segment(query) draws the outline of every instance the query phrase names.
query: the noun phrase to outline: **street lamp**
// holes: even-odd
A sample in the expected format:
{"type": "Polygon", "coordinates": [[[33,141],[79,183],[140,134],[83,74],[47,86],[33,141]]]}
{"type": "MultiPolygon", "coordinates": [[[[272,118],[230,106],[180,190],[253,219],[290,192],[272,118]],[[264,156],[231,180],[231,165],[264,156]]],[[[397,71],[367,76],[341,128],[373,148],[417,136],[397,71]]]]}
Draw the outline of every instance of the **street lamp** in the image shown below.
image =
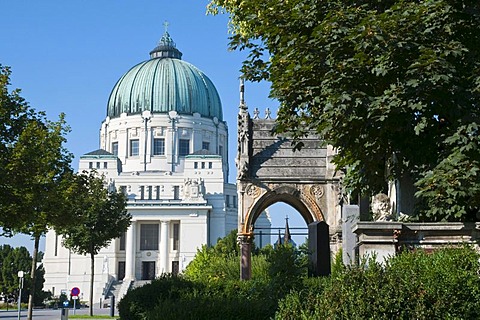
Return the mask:
{"type": "Polygon", "coordinates": [[[24,272],[22,271],[18,271],[19,285],[18,305],[18,320],[20,320],[21,314],[21,298],[24,281],[24,272]]]}

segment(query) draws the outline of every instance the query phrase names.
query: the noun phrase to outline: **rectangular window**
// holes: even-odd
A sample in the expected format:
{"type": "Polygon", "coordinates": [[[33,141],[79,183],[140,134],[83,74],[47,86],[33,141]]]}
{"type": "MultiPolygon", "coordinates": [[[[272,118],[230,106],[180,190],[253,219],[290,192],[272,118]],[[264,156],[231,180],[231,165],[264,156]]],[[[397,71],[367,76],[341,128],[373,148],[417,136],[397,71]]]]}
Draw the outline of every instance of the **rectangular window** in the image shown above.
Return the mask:
{"type": "Polygon", "coordinates": [[[105,161],[103,164],[104,169],[107,169],[108,165],[107,161],[106,163],[105,161]]]}
{"type": "Polygon", "coordinates": [[[179,142],[179,156],[185,156],[189,154],[190,152],[190,140],[186,139],[180,139],[179,142]]]}
{"type": "Polygon", "coordinates": [[[141,224],[140,227],[140,250],[158,250],[159,238],[159,225],[157,224],[141,224]]]}
{"type": "Polygon", "coordinates": [[[194,169],[198,169],[198,162],[194,162],[194,169]]]}
{"type": "Polygon", "coordinates": [[[209,162],[208,168],[211,169],[213,168],[213,163],[211,162],[209,162]]]}
{"type": "Polygon", "coordinates": [[[112,152],[111,153],[116,156],[118,156],[118,142],[113,142],[112,145],[112,150],[111,148],[112,152]]]}
{"type": "Polygon", "coordinates": [[[159,200],[160,198],[160,186],[156,186],[155,189],[156,187],[156,200],[159,200]]]}
{"type": "Polygon", "coordinates": [[[96,162],[96,168],[99,169],[100,169],[100,162],[96,162]]]}
{"type": "Polygon", "coordinates": [[[173,188],[173,192],[174,200],[179,200],[180,198],[180,192],[179,188],[180,190],[179,186],[174,186],[173,188]]]}
{"type": "Polygon", "coordinates": [[[154,140],[153,151],[153,155],[165,155],[165,139],[161,138],[155,138],[154,140]]]}
{"type": "Polygon", "coordinates": [[[237,196],[233,196],[233,207],[236,208],[237,208],[237,196]]]}
{"type": "Polygon", "coordinates": [[[126,234],[125,232],[123,233],[122,234],[119,239],[119,250],[121,251],[125,251],[126,245],[126,234]]]}
{"type": "Polygon", "coordinates": [[[120,186],[120,191],[125,195],[127,195],[127,187],[125,186],[120,186]]]}
{"type": "Polygon", "coordinates": [[[206,150],[210,150],[210,143],[208,142],[203,141],[202,144],[202,149],[206,150]]]}
{"type": "Polygon", "coordinates": [[[223,156],[223,146],[219,146],[219,155],[222,156],[223,156]]]}
{"type": "Polygon", "coordinates": [[[179,244],[180,236],[179,231],[180,224],[178,223],[174,223],[173,226],[173,250],[179,250],[179,244]]]}
{"type": "Polygon", "coordinates": [[[55,235],[55,241],[54,252],[54,256],[57,256],[58,252],[58,235],[55,235]]]}
{"type": "Polygon", "coordinates": [[[205,169],[205,162],[201,162],[201,168],[204,169],[205,169]]]}
{"type": "Polygon", "coordinates": [[[89,168],[92,169],[93,167],[93,162],[89,162],[89,168]]]}
{"type": "Polygon", "coordinates": [[[228,195],[226,195],[226,206],[229,207],[230,207],[230,196],[228,195]]]}
{"type": "Polygon", "coordinates": [[[131,140],[130,141],[130,156],[138,156],[139,154],[139,140],[137,139],[133,139],[131,140]]]}
{"type": "Polygon", "coordinates": [[[148,186],[148,199],[151,200],[152,200],[152,194],[153,188],[152,186],[148,186]]]}
{"type": "Polygon", "coordinates": [[[146,187],[142,186],[140,188],[140,198],[142,201],[145,197],[145,188],[146,187]]]}

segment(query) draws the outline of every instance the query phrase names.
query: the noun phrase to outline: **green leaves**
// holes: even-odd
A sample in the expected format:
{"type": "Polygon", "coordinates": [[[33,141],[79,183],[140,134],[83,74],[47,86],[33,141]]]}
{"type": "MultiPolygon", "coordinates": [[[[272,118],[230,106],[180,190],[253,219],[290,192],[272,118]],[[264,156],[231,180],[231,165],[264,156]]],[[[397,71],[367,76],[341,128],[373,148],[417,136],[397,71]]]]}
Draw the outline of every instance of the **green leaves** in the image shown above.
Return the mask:
{"type": "Polygon", "coordinates": [[[66,182],[66,189],[64,201],[68,206],[70,212],[69,217],[72,223],[62,226],[57,226],[56,231],[64,236],[64,245],[79,254],[97,254],[100,249],[108,245],[112,239],[120,237],[127,229],[131,222],[131,216],[126,209],[126,198],[123,193],[115,191],[111,192],[107,190],[104,179],[98,175],[95,171],[72,175],[66,182]]]}
{"type": "Polygon", "coordinates": [[[384,189],[388,179],[401,179],[406,172],[416,181],[422,177],[422,173],[434,168],[451,153],[444,141],[455,133],[461,125],[479,123],[480,80],[478,75],[480,71],[480,5],[479,1],[455,2],[444,0],[413,1],[403,0],[354,2],[350,1],[276,0],[244,0],[240,1],[212,0],[211,6],[220,7],[230,14],[232,29],[232,48],[250,51],[250,55],[242,70],[246,79],[254,81],[267,80],[272,83],[270,95],[281,103],[277,115],[277,133],[287,134],[299,139],[312,130],[339,152],[334,160],[337,165],[347,167],[346,188],[367,194],[377,193],[384,189]]]}

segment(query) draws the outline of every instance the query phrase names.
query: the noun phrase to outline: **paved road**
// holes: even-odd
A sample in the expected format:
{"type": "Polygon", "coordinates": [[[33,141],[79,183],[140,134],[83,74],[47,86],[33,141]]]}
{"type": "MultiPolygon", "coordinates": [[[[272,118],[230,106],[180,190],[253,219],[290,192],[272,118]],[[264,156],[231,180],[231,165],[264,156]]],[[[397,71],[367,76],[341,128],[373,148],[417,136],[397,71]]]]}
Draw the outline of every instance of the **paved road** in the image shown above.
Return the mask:
{"type": "MultiPolygon", "coordinates": [[[[35,309],[33,312],[33,319],[50,320],[54,320],[61,319],[61,310],[59,309],[55,310],[51,309],[35,309]]],[[[11,310],[7,311],[3,310],[0,310],[0,320],[14,320],[18,319],[18,310],[11,310]]],[[[101,309],[94,308],[94,315],[109,315],[111,310],[107,308],[101,309]]],[[[86,308],[87,309],[77,309],[74,313],[78,315],[83,314],[88,314],[90,309],[86,308]]],[[[27,319],[27,310],[21,310],[21,319],[27,319]]],[[[73,315],[73,309],[69,309],[69,315],[73,315]]]]}

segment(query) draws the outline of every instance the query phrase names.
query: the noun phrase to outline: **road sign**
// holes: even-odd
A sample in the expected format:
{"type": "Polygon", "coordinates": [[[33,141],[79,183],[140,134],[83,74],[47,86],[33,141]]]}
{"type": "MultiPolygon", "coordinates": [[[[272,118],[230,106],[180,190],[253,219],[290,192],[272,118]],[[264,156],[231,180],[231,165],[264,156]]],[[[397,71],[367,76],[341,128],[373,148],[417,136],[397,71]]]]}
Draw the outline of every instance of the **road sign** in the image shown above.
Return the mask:
{"type": "Polygon", "coordinates": [[[80,289],[77,287],[73,287],[71,290],[71,296],[78,296],[80,293],[80,289]]]}
{"type": "Polygon", "coordinates": [[[79,299],[79,297],[77,296],[72,296],[72,299],[75,300],[79,299]]]}

